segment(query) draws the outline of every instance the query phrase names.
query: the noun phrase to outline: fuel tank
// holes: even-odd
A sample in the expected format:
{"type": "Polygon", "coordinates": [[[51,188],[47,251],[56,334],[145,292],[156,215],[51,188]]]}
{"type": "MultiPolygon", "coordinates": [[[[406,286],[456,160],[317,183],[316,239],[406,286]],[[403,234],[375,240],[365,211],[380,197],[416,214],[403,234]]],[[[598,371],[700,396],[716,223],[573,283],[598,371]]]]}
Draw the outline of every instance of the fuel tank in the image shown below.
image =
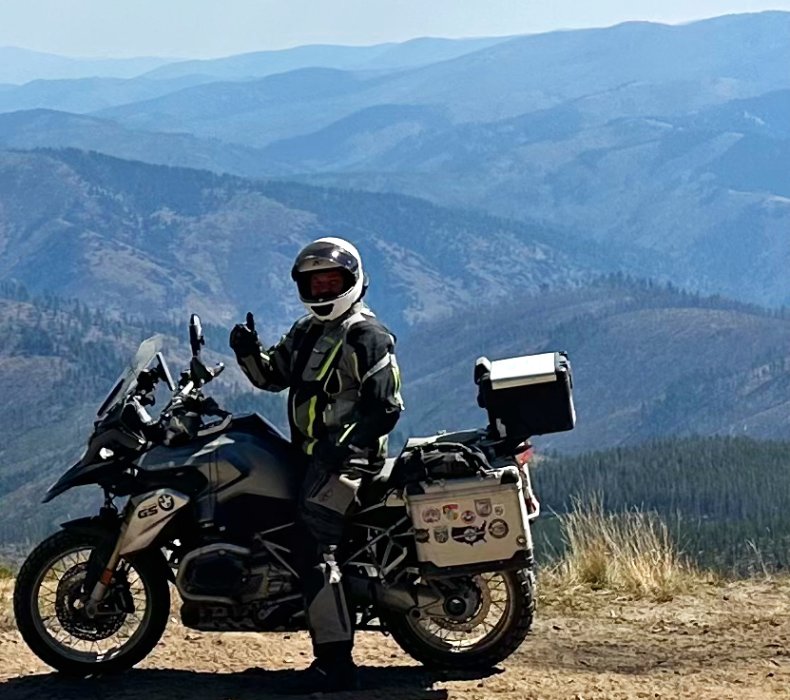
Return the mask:
{"type": "Polygon", "coordinates": [[[305,458],[276,428],[256,414],[235,417],[223,432],[204,437],[177,447],[157,446],[136,461],[139,468],[150,473],[173,471],[174,475],[192,469],[198,470],[205,479],[207,486],[196,498],[201,522],[209,520],[233,529],[258,531],[280,524],[292,514],[304,474],[305,458]]]}

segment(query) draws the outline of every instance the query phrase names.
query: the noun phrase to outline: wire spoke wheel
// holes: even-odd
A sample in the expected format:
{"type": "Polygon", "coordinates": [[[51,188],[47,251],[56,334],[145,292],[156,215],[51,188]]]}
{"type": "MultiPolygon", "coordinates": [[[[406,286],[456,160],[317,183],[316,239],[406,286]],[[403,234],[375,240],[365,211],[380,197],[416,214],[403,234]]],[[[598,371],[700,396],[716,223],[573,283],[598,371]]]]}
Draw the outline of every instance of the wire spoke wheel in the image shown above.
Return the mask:
{"type": "Polygon", "coordinates": [[[502,573],[488,573],[474,577],[471,582],[473,591],[477,600],[476,608],[472,614],[461,619],[442,617],[426,617],[418,619],[408,618],[416,634],[424,639],[427,644],[436,645],[439,650],[459,653],[467,649],[483,646],[495,639],[501,629],[506,627],[513,611],[513,592],[508,588],[507,580],[502,573]]]}
{"type": "Polygon", "coordinates": [[[143,658],[157,643],[167,623],[169,606],[169,593],[167,581],[149,557],[120,561],[103,599],[96,605],[90,604],[90,584],[86,585],[90,556],[103,539],[100,533],[75,534],[66,531],[57,533],[40,544],[30,555],[20,571],[14,594],[14,609],[18,627],[28,645],[45,662],[63,672],[80,675],[115,672],[125,670],[143,658]]]}
{"type": "Polygon", "coordinates": [[[421,616],[384,614],[386,624],[396,642],[414,658],[431,667],[463,669],[474,668],[489,668],[510,655],[522,642],[530,630],[534,611],[532,573],[527,570],[485,573],[456,581],[454,588],[462,593],[458,597],[466,603],[466,609],[453,616],[421,616]]]}
{"type": "Polygon", "coordinates": [[[59,554],[41,570],[39,583],[31,593],[38,599],[33,611],[33,621],[43,639],[64,656],[78,661],[92,663],[118,655],[127,646],[133,644],[150,617],[151,611],[149,595],[136,570],[127,562],[121,562],[105,599],[92,616],[88,612],[87,600],[90,592],[84,589],[91,549],[84,548],[59,554]]]}

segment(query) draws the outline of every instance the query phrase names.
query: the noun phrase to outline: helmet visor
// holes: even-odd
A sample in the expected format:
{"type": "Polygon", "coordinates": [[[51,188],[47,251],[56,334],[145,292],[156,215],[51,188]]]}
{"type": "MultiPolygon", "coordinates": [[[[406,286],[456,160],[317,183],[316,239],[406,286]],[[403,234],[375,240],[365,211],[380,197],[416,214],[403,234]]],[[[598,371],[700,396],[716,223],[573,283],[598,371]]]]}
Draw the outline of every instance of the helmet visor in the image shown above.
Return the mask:
{"type": "Polygon", "coordinates": [[[322,267],[341,267],[356,276],[359,268],[359,261],[354,255],[335,244],[327,242],[314,242],[305,247],[299,254],[295,260],[292,276],[299,272],[304,272],[322,267]]]}
{"type": "Polygon", "coordinates": [[[304,248],[296,258],[292,271],[292,277],[297,284],[302,301],[311,302],[332,301],[348,291],[356,284],[359,276],[359,260],[353,255],[337,245],[327,242],[315,242],[304,248]],[[331,271],[341,272],[343,279],[343,284],[340,290],[330,291],[324,288],[317,288],[313,281],[313,276],[325,274],[331,271]]]}

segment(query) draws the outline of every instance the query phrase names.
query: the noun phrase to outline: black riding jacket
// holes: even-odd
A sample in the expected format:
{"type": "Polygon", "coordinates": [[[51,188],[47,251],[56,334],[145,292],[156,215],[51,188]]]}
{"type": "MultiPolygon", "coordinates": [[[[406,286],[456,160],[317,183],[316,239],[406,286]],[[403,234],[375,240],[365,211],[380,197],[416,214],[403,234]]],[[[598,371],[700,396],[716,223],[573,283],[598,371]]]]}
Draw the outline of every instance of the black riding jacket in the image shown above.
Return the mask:
{"type": "Polygon", "coordinates": [[[386,455],[386,436],[395,426],[403,406],[400,390],[400,374],[394,351],[395,338],[364,304],[358,302],[346,315],[330,323],[320,322],[310,315],[300,318],[279,342],[270,348],[248,356],[237,358],[241,369],[254,385],[262,389],[277,392],[289,387],[288,412],[293,442],[311,456],[319,441],[328,441],[335,446],[348,445],[373,450],[380,458],[386,455]]]}

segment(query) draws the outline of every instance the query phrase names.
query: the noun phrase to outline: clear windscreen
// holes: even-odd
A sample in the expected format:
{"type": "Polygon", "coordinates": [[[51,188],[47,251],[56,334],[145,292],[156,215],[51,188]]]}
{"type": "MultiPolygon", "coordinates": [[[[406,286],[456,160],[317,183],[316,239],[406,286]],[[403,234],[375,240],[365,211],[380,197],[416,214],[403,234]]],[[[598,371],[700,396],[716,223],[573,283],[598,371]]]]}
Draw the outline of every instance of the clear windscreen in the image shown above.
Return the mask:
{"type": "Polygon", "coordinates": [[[129,364],[123,371],[102,403],[97,413],[97,418],[102,418],[131,392],[136,387],[138,374],[152,364],[156,358],[156,354],[161,350],[163,343],[163,336],[155,335],[141,342],[141,343],[129,364]]]}

